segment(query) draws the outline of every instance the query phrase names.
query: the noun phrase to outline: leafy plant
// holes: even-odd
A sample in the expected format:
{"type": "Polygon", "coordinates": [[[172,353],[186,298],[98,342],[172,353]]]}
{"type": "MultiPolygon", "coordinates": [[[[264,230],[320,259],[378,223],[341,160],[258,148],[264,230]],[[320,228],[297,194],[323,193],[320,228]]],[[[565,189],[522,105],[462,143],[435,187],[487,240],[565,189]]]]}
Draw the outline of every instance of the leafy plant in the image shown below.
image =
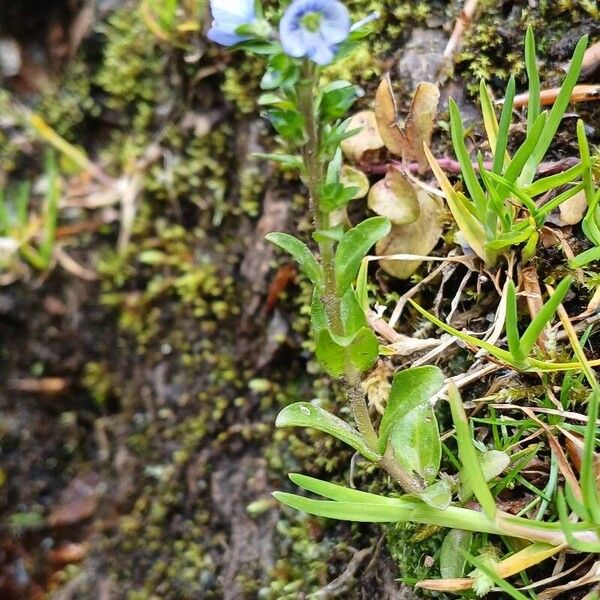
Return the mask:
{"type": "Polygon", "coordinates": [[[594,163],[591,157],[583,122],[578,119],[577,128],[578,143],[580,151],[582,172],[582,183],[587,205],[587,210],[582,222],[582,229],[588,239],[593,245],[593,247],[579,255],[570,262],[571,268],[578,268],[586,265],[595,260],[600,260],[600,187],[594,190],[594,182],[593,169],[594,163]]]}
{"type": "MultiPolygon", "coordinates": [[[[321,31],[324,46],[303,44],[307,38],[293,38],[301,28],[318,28],[331,16],[319,3],[297,0],[284,12],[279,39],[270,27],[244,23],[219,33],[237,38],[237,48],[266,55],[267,65],[260,102],[281,146],[280,151],[263,156],[299,173],[308,190],[310,211],[315,227],[310,244],[281,231],[268,234],[267,239],[290,255],[313,286],[311,325],[316,357],[325,372],[342,382],[355,425],[351,425],[314,402],[297,402],[285,407],[276,418],[277,427],[308,427],[332,435],[384,470],[401,486],[403,495],[389,497],[353,489],[299,474],[290,474],[292,482],[320,499],[284,492],[273,494],[283,504],[319,516],[362,522],[409,522],[450,530],[441,548],[444,580],[417,583],[432,590],[472,590],[483,596],[495,585],[517,598],[522,594],[505,580],[566,548],[600,553],[598,493],[592,472],[600,395],[590,366],[597,364],[587,360],[561,305],[572,282],[565,276],[521,333],[515,285],[509,280],[502,297],[507,344],[506,350],[447,325],[415,304],[415,309],[439,327],[515,371],[540,373],[549,397],[552,391],[544,378],[562,371],[582,371],[591,387],[580,481],[572,473],[551,428],[566,425],[560,413],[543,422],[535,413],[523,419],[469,417],[456,385],[436,366],[421,366],[395,371],[379,422],[371,417],[361,382],[379,356],[379,340],[368,323],[367,253],[399,227],[411,226],[423,216],[436,215],[436,206],[428,208],[398,162],[368,192],[368,206],[378,214],[350,227],[343,213],[351,199],[364,196],[369,183],[344,169],[342,153],[359,167],[369,153],[386,148],[406,160],[415,160],[420,171],[429,163],[440,184],[463,236],[479,256],[491,266],[502,252],[517,244],[525,244],[522,258],[527,259],[535,249],[538,231],[549,213],[567,199],[591,186],[585,147],[580,164],[562,173],[534,180],[564,114],[581,65],[586,39],[579,42],[569,71],[553,108],[542,114],[532,31],[527,31],[526,62],[529,76],[530,102],[526,139],[512,158],[506,154],[515,83],[509,82],[506,101],[498,123],[485,86],[480,87],[484,121],[493,156],[492,169],[486,169],[481,156],[475,169],[467,151],[458,107],[451,103],[450,112],[453,142],[469,197],[452,186],[428,148],[437,104],[437,91],[426,85],[417,90],[406,126],[399,126],[389,80],[380,85],[375,113],[364,111],[346,120],[357,94],[356,87],[344,80],[320,85],[320,70],[352,52],[366,30],[348,28],[346,40],[326,44],[327,30],[321,31]],[[536,342],[558,313],[576,351],[573,362],[546,360],[535,350],[536,342]],[[522,476],[523,468],[536,457],[543,443],[529,441],[541,430],[547,433],[557,467],[543,491],[522,476]],[[536,497],[515,515],[501,509],[499,494],[518,483],[536,497]],[[442,435],[433,408],[437,400],[447,396],[453,427],[442,435]],[[564,186],[569,188],[544,205],[536,201],[537,196],[564,186]],[[559,491],[558,467],[567,473],[569,484],[559,491]],[[477,422],[487,425],[491,434],[481,438],[475,430],[477,422]],[[538,519],[530,518],[531,510],[539,505],[538,519]],[[569,510],[579,516],[576,523],[568,517],[569,510]],[[309,21],[298,7],[310,10],[309,21]],[[468,563],[476,568],[465,574],[468,563]]],[[[345,9],[337,0],[324,2],[339,16],[341,26],[345,9]]],[[[562,379],[566,397],[575,380],[567,375],[562,379]]]]}
{"type": "Polygon", "coordinates": [[[176,46],[183,48],[189,48],[188,34],[198,31],[201,13],[204,3],[200,0],[143,0],[140,5],[141,14],[148,29],[160,39],[176,46]]]}
{"type": "MultiPolygon", "coordinates": [[[[572,281],[570,277],[565,277],[558,285],[552,295],[528,326],[523,335],[519,334],[516,290],[513,281],[508,282],[505,295],[506,309],[505,326],[508,349],[505,350],[469,334],[464,333],[445,323],[427,311],[411,300],[411,305],[421,314],[437,326],[467,343],[471,346],[482,349],[501,362],[519,371],[535,371],[544,372],[581,369],[581,362],[564,363],[541,360],[530,355],[537,339],[553,317],[562,301],[568,292],[572,281]]],[[[598,365],[600,361],[596,361],[589,364],[598,365]]]]}
{"type": "Polygon", "coordinates": [[[526,137],[511,158],[507,151],[515,88],[514,78],[509,79],[499,122],[496,116],[491,98],[484,82],[480,84],[480,99],[486,133],[493,157],[491,169],[485,167],[482,156],[478,155],[477,166],[473,164],[464,140],[465,134],[458,106],[451,100],[449,105],[452,140],[468,196],[454,188],[430,151],[425,149],[426,157],[445,196],[451,211],[465,242],[489,266],[494,265],[501,254],[514,246],[525,244],[521,255],[526,262],[533,255],[541,228],[549,214],[562,203],[584,189],[584,182],[575,183],[586,169],[585,161],[561,173],[534,180],[539,166],[552,142],[568,106],[571,95],[578,78],[587,42],[587,35],[580,39],[575,49],[568,71],[552,108],[549,112],[540,110],[540,84],[535,55],[535,45],[533,33],[529,27],[525,42],[525,60],[529,82],[526,137]],[[566,185],[568,189],[541,206],[535,201],[536,197],[566,185]]]}
{"type": "Polygon", "coordinates": [[[42,271],[49,269],[52,259],[56,233],[56,229],[60,191],[58,172],[54,153],[50,152],[46,155],[45,170],[45,179],[46,191],[41,213],[36,215],[30,211],[31,186],[27,183],[22,183],[16,191],[0,189],[0,237],[3,241],[4,254],[1,265],[6,271],[14,267],[15,258],[19,257],[35,269],[42,271]]]}

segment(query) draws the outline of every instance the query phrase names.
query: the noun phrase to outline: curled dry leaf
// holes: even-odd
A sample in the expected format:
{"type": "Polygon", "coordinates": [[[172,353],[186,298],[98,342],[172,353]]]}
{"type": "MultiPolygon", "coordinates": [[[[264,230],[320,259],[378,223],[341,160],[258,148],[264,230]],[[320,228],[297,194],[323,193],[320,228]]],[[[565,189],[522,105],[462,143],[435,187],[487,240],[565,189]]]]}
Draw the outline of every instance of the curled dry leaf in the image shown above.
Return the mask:
{"type": "MultiPolygon", "coordinates": [[[[422,189],[416,191],[420,209],[418,218],[415,222],[405,225],[393,225],[390,234],[377,243],[376,250],[378,255],[407,254],[428,255],[438,242],[443,230],[442,224],[443,202],[439,198],[431,196],[422,189]]],[[[422,261],[418,260],[403,261],[389,260],[382,260],[379,265],[389,274],[400,279],[406,279],[414,273],[422,261]]]]}
{"type": "Polygon", "coordinates": [[[423,148],[424,144],[430,145],[440,94],[438,87],[432,83],[424,82],[418,85],[412,100],[409,114],[405,125],[404,136],[404,146],[403,159],[415,159],[419,165],[419,173],[426,172],[428,164],[423,148]]]}
{"type": "Polygon", "coordinates": [[[398,170],[392,168],[387,173],[385,177],[372,186],[368,196],[368,207],[378,214],[386,217],[395,225],[403,225],[412,223],[418,219],[420,208],[416,190],[409,180],[398,170]]]}
{"type": "Polygon", "coordinates": [[[422,144],[430,145],[440,94],[438,87],[433,83],[423,82],[418,85],[413,96],[409,113],[403,129],[399,125],[397,119],[397,110],[389,75],[381,81],[376,94],[375,103],[375,114],[380,133],[386,147],[391,153],[399,155],[405,160],[416,160],[419,165],[419,172],[424,172],[427,168],[427,163],[422,144]]]}
{"type": "Polygon", "coordinates": [[[375,100],[375,114],[377,126],[383,142],[388,150],[392,153],[401,156],[403,152],[404,144],[404,137],[398,124],[396,103],[389,75],[387,75],[381,81],[376,93],[375,100]]]}
{"type": "Polygon", "coordinates": [[[357,187],[358,191],[354,195],[352,199],[357,199],[365,197],[369,190],[370,184],[366,175],[361,171],[353,167],[346,165],[341,168],[340,180],[343,185],[347,187],[357,187]]]}
{"type": "Polygon", "coordinates": [[[580,222],[585,214],[587,209],[587,204],[585,192],[586,191],[582,190],[564,202],[559,206],[560,214],[561,222],[567,225],[574,225],[580,222]]]}
{"type": "Polygon", "coordinates": [[[342,141],[341,146],[344,155],[350,160],[357,163],[360,163],[366,153],[370,153],[377,152],[384,147],[384,143],[378,129],[375,114],[371,111],[362,111],[351,117],[347,130],[361,129],[355,135],[342,141]]]}

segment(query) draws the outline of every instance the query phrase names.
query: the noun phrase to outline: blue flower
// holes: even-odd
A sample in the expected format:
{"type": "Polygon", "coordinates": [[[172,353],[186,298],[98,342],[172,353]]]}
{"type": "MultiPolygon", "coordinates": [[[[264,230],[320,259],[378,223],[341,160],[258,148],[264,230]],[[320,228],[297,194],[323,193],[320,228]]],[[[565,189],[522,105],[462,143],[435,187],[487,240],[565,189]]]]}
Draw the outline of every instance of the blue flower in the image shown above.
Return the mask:
{"type": "Polygon", "coordinates": [[[253,0],[210,0],[211,11],[213,18],[212,25],[206,36],[213,42],[226,46],[230,46],[245,40],[247,37],[236,34],[237,28],[243,25],[248,25],[256,22],[255,4],[253,0]]]}
{"type": "Polygon", "coordinates": [[[337,45],[348,37],[351,25],[349,12],[343,4],[337,0],[294,0],[286,10],[280,23],[280,38],[283,49],[290,56],[298,58],[305,56],[321,65],[328,64],[333,58],[337,50],[337,45]]]}

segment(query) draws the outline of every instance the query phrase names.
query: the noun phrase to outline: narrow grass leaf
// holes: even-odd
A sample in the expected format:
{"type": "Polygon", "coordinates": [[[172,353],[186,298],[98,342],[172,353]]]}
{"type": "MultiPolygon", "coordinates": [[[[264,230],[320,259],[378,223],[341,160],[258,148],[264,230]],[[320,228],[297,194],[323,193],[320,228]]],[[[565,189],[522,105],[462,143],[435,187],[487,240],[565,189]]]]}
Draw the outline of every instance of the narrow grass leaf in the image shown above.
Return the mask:
{"type": "Polygon", "coordinates": [[[585,51],[588,41],[588,36],[584,35],[579,41],[573,54],[568,71],[546,121],[546,125],[541,134],[531,157],[528,172],[524,173],[520,179],[520,184],[528,184],[533,180],[537,167],[545,155],[554,137],[570,101],[572,91],[578,80],[585,51]]]}
{"type": "Polygon", "coordinates": [[[475,347],[484,349],[498,359],[514,366],[512,356],[510,352],[499,348],[489,343],[464,333],[445,323],[427,311],[409,298],[409,303],[423,316],[440,328],[461,340],[475,347]]]}
{"type": "Polygon", "coordinates": [[[448,387],[448,398],[452,414],[453,423],[455,427],[460,461],[462,465],[462,473],[472,489],[475,496],[481,505],[488,518],[494,519],[496,512],[496,505],[485,479],[472,438],[468,421],[458,389],[451,381],[448,387]]]}
{"type": "Polygon", "coordinates": [[[525,61],[528,80],[528,91],[529,95],[527,109],[527,130],[530,131],[540,112],[540,88],[539,71],[537,65],[536,56],[535,41],[532,27],[528,26],[525,39],[525,61]]]}
{"type": "Polygon", "coordinates": [[[485,194],[479,182],[466,147],[464,139],[465,134],[459,109],[454,100],[450,99],[449,105],[451,128],[451,133],[454,150],[461,167],[461,172],[466,186],[470,194],[477,211],[480,221],[484,221],[486,209],[486,201],[485,194]]]}
{"type": "Polygon", "coordinates": [[[506,308],[505,327],[509,351],[512,355],[514,360],[517,364],[523,364],[526,357],[523,353],[520,342],[520,336],[518,328],[517,297],[514,283],[512,280],[507,283],[506,294],[506,308]]]}
{"type": "Polygon", "coordinates": [[[514,76],[510,76],[505,93],[505,99],[501,113],[492,169],[494,173],[501,174],[504,165],[511,160],[506,151],[508,142],[510,123],[511,123],[513,103],[515,94],[515,81],[514,76]]]}
{"type": "Polygon", "coordinates": [[[542,307],[525,331],[521,339],[520,345],[523,355],[528,356],[537,339],[542,332],[544,328],[550,321],[569,290],[572,280],[569,276],[563,278],[550,298],[542,307]]]}

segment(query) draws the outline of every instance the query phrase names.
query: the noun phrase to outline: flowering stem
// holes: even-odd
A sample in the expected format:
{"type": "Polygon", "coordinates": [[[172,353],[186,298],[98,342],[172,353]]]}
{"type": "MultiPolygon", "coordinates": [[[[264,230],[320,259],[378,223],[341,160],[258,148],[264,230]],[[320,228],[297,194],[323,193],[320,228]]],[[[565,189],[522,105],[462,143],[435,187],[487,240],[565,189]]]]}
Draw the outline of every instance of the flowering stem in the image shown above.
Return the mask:
{"type": "MultiPolygon", "coordinates": [[[[307,141],[303,148],[303,157],[306,173],[306,183],[309,191],[311,211],[316,229],[324,231],[331,228],[329,213],[321,208],[319,191],[325,177],[325,169],[319,154],[319,129],[315,117],[314,97],[317,78],[317,71],[313,63],[305,61],[303,77],[298,86],[298,105],[305,119],[307,134],[307,141]]],[[[337,290],[334,266],[334,242],[330,239],[321,239],[318,243],[324,276],[324,304],[333,333],[341,337],[344,333],[340,310],[340,300],[337,290]]],[[[359,374],[352,366],[347,366],[344,379],[347,393],[358,429],[369,446],[376,449],[378,438],[369,415],[362,388],[359,374]]]]}
{"type": "MultiPolygon", "coordinates": [[[[319,153],[320,131],[315,115],[314,99],[316,94],[315,88],[318,74],[315,64],[305,60],[302,79],[297,88],[299,108],[304,117],[307,134],[307,140],[302,150],[305,170],[305,181],[308,188],[310,207],[316,230],[325,231],[331,228],[329,212],[323,210],[320,200],[320,191],[325,179],[325,166],[319,153]]],[[[334,241],[321,235],[318,243],[324,278],[324,292],[323,301],[332,332],[341,337],[345,334],[340,309],[340,301],[335,274],[334,249],[334,241]]],[[[360,372],[350,364],[346,364],[344,376],[345,391],[358,429],[368,446],[377,452],[378,444],[378,437],[371,420],[362,385],[360,372]]],[[[387,453],[378,464],[395,478],[405,490],[414,492],[423,488],[422,484],[405,471],[395,460],[391,453],[387,453]]]]}

